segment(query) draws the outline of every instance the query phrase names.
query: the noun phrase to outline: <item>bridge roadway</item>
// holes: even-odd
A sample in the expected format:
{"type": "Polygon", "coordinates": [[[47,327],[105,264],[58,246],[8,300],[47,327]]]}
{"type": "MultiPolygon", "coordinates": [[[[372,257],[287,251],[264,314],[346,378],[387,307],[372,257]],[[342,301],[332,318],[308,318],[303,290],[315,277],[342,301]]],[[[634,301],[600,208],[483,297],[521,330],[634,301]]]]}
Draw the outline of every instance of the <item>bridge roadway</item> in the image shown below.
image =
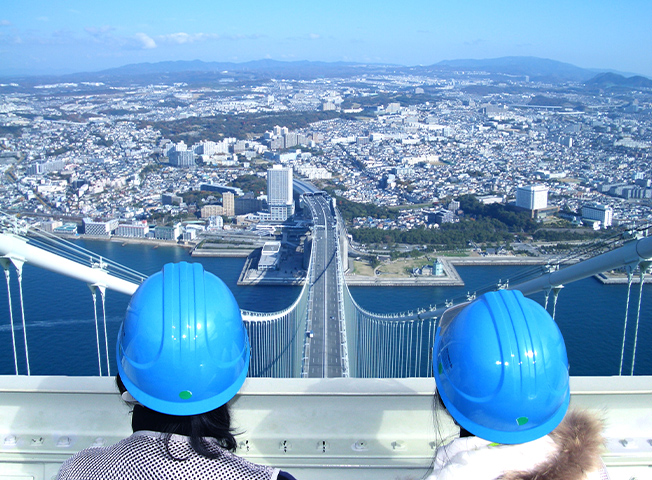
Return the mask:
{"type": "Polygon", "coordinates": [[[343,351],[342,347],[343,337],[340,326],[340,309],[341,299],[338,298],[337,251],[336,221],[331,210],[328,197],[319,194],[303,197],[312,210],[314,224],[312,247],[314,251],[314,267],[311,272],[311,304],[308,308],[310,317],[308,323],[311,327],[308,336],[307,360],[303,370],[311,378],[343,377],[342,359],[343,351]]]}

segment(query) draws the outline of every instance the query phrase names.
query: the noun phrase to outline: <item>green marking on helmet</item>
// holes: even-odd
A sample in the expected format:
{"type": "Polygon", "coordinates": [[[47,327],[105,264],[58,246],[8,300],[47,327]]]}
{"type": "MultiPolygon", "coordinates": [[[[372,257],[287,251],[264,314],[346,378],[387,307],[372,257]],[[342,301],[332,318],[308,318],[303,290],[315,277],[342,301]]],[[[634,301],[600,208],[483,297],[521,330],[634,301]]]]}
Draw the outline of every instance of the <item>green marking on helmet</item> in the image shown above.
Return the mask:
{"type": "Polygon", "coordinates": [[[516,419],[518,425],[521,426],[525,425],[527,422],[528,424],[529,418],[527,417],[520,417],[516,419]]]}
{"type": "Polygon", "coordinates": [[[192,392],[185,390],[186,391],[182,391],[179,393],[179,397],[184,400],[187,400],[191,398],[192,396],[192,392]]]}
{"type": "Polygon", "coordinates": [[[441,362],[439,362],[438,365],[438,373],[441,375],[443,372],[443,366],[441,362]]]}

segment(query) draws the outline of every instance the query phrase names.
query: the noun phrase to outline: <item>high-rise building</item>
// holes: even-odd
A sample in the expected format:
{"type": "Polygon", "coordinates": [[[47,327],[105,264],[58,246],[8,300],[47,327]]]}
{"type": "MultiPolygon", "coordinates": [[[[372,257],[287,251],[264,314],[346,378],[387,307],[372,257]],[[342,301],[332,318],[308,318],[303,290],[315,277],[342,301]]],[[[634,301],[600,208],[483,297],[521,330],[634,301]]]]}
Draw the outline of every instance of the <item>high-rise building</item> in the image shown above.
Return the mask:
{"type": "Polygon", "coordinates": [[[290,148],[295,146],[298,144],[296,132],[288,132],[283,136],[284,140],[284,148],[290,148]]]}
{"type": "Polygon", "coordinates": [[[596,220],[600,221],[603,227],[608,227],[612,225],[613,217],[613,209],[609,206],[604,205],[596,203],[590,203],[582,206],[582,218],[592,220],[596,220]]]}
{"type": "Polygon", "coordinates": [[[195,165],[195,155],[192,150],[184,150],[178,151],[174,150],[169,153],[169,161],[170,165],[180,167],[190,167],[195,165]]]}
{"type": "Polygon", "coordinates": [[[539,210],[547,208],[547,201],[548,187],[541,185],[529,185],[527,186],[518,187],[516,193],[516,206],[522,208],[530,210],[539,210]]]}
{"type": "Polygon", "coordinates": [[[293,181],[293,172],[291,167],[283,167],[279,165],[274,165],[272,169],[268,169],[267,174],[267,200],[269,207],[271,216],[273,221],[284,221],[294,214],[294,206],[292,185],[293,181]]]}
{"type": "Polygon", "coordinates": [[[230,192],[224,192],[222,194],[223,210],[223,214],[229,216],[235,216],[235,200],[234,202],[235,197],[234,193],[230,192]]]}

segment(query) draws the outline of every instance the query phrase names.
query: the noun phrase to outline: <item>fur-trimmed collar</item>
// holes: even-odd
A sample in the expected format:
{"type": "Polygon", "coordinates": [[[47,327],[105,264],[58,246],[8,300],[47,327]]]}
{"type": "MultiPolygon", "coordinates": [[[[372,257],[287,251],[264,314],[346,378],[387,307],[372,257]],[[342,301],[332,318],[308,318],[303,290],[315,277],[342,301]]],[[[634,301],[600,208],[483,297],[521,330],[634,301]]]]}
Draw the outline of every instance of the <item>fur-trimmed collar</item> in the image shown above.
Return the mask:
{"type": "Polygon", "coordinates": [[[530,471],[517,471],[507,472],[501,476],[499,480],[580,480],[586,478],[587,473],[598,471],[602,465],[600,455],[604,448],[604,438],[602,437],[603,421],[591,413],[581,410],[574,410],[568,412],[561,423],[550,435],[557,446],[557,453],[530,471]]]}

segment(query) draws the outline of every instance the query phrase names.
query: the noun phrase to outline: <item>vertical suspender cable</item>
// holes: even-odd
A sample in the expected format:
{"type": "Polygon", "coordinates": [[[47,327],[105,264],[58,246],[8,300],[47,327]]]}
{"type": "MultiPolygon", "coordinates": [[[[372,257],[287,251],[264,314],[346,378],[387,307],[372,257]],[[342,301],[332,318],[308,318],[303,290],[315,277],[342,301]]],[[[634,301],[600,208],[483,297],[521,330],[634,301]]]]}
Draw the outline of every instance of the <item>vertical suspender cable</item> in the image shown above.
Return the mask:
{"type": "Polygon", "coordinates": [[[106,289],[104,285],[99,285],[98,288],[100,292],[102,304],[103,316],[104,337],[105,341],[106,362],[107,368],[107,375],[111,376],[109,353],[108,341],[107,330],[106,313],[105,306],[105,293],[106,289]]]}
{"type": "Polygon", "coordinates": [[[363,338],[365,343],[364,355],[361,355],[360,349],[356,352],[359,371],[359,376],[366,378],[369,377],[370,365],[369,358],[372,356],[367,353],[372,351],[372,336],[375,332],[375,324],[371,321],[363,321],[357,317],[357,310],[354,310],[358,325],[364,325],[364,331],[360,330],[358,337],[358,342],[360,342],[363,338]],[[360,365],[362,365],[363,369],[360,369],[360,365]]]}
{"type": "Polygon", "coordinates": [[[98,320],[97,316],[96,293],[96,285],[89,285],[91,292],[93,301],[93,305],[95,324],[96,341],[97,349],[98,364],[99,376],[102,376],[101,353],[100,350],[99,331],[98,320]]]}
{"type": "Polygon", "coordinates": [[[423,349],[422,338],[423,330],[425,323],[423,320],[417,327],[416,336],[416,341],[417,349],[415,355],[415,376],[419,376],[417,372],[419,367],[422,363],[423,356],[422,353],[423,349]]]}
{"type": "Polygon", "coordinates": [[[388,366],[387,378],[391,378],[394,374],[396,361],[397,357],[397,351],[398,335],[392,335],[393,331],[389,322],[385,321],[385,337],[387,342],[388,340],[390,347],[390,353],[389,357],[391,361],[388,366]]]}
{"type": "MultiPolygon", "coordinates": [[[[377,355],[368,355],[365,360],[368,366],[368,373],[367,378],[372,378],[379,375],[377,367],[378,362],[381,355],[379,354],[377,355]]],[[[374,320],[373,327],[373,336],[369,337],[372,339],[371,344],[371,352],[375,352],[379,350],[375,347],[377,347],[377,341],[379,334],[380,336],[378,322],[374,320]]]]}
{"type": "Polygon", "coordinates": [[[387,378],[391,378],[395,376],[398,368],[398,360],[400,351],[399,346],[400,335],[392,335],[394,330],[398,332],[400,331],[399,328],[393,330],[387,321],[387,336],[392,339],[392,362],[390,368],[390,374],[387,378]]]}
{"type": "Polygon", "coordinates": [[[25,351],[27,367],[27,375],[30,376],[31,375],[29,358],[28,348],[28,344],[26,332],[26,325],[24,307],[24,303],[22,285],[22,274],[23,260],[10,259],[16,268],[19,287],[19,293],[21,310],[23,329],[24,342],[25,346],[25,351]]]}
{"type": "Polygon", "coordinates": [[[628,283],[626,302],[625,316],[623,330],[623,335],[621,352],[619,372],[619,375],[622,375],[623,367],[624,354],[626,338],[626,334],[628,323],[628,316],[630,297],[632,281],[632,273],[633,267],[628,265],[627,269],[628,283]]]}
{"type": "Polygon", "coordinates": [[[380,355],[371,355],[370,352],[375,352],[377,351],[376,347],[378,335],[379,335],[378,328],[378,320],[373,320],[370,331],[368,332],[370,340],[370,346],[368,350],[369,354],[365,358],[364,360],[367,366],[367,372],[366,377],[371,378],[377,374],[376,364],[380,355]]]}
{"type": "Polygon", "coordinates": [[[13,352],[15,367],[15,374],[18,375],[19,373],[18,369],[17,356],[16,342],[15,337],[15,329],[13,316],[12,303],[11,293],[10,288],[10,271],[8,267],[8,263],[6,259],[2,259],[2,264],[4,269],[7,285],[8,298],[8,302],[10,317],[11,334],[12,338],[13,352]]]}
{"type": "Polygon", "coordinates": [[[546,290],[545,294],[545,298],[544,309],[548,310],[547,309],[548,303],[549,300],[550,290],[546,290]]]}
{"type": "Polygon", "coordinates": [[[382,358],[382,361],[380,361],[381,373],[381,378],[386,378],[390,375],[387,374],[387,368],[389,364],[389,360],[391,357],[391,344],[387,340],[387,331],[386,323],[383,322],[379,327],[379,331],[381,336],[379,339],[379,344],[386,343],[386,349],[382,358]]]}
{"type": "Polygon", "coordinates": [[[558,297],[558,295],[562,287],[564,286],[560,285],[553,288],[553,311],[552,316],[553,320],[555,320],[556,312],[556,308],[558,297]]]}
{"type": "Polygon", "coordinates": [[[400,368],[401,374],[402,377],[407,376],[406,367],[408,355],[408,349],[407,351],[408,343],[407,341],[408,335],[407,329],[409,328],[407,322],[402,325],[402,349],[403,353],[402,353],[401,357],[402,364],[400,368]]]}
{"type": "Polygon", "coordinates": [[[640,275],[639,296],[637,315],[635,330],[634,344],[633,346],[632,361],[630,375],[634,374],[636,351],[637,348],[638,332],[640,316],[640,312],[642,300],[642,291],[644,283],[644,279],[645,275],[647,269],[650,264],[649,262],[642,262],[639,266],[640,275]]]}
{"type": "Polygon", "coordinates": [[[413,329],[415,325],[414,321],[410,323],[408,333],[409,331],[408,350],[408,361],[406,371],[406,376],[410,377],[410,370],[411,366],[415,363],[412,358],[415,347],[413,343],[413,329]]]}
{"type": "Polygon", "coordinates": [[[395,373],[397,377],[402,376],[400,372],[402,371],[402,365],[404,362],[405,351],[404,346],[405,342],[404,335],[404,330],[405,322],[400,322],[398,330],[398,345],[397,358],[398,360],[397,369],[395,373]]]}

